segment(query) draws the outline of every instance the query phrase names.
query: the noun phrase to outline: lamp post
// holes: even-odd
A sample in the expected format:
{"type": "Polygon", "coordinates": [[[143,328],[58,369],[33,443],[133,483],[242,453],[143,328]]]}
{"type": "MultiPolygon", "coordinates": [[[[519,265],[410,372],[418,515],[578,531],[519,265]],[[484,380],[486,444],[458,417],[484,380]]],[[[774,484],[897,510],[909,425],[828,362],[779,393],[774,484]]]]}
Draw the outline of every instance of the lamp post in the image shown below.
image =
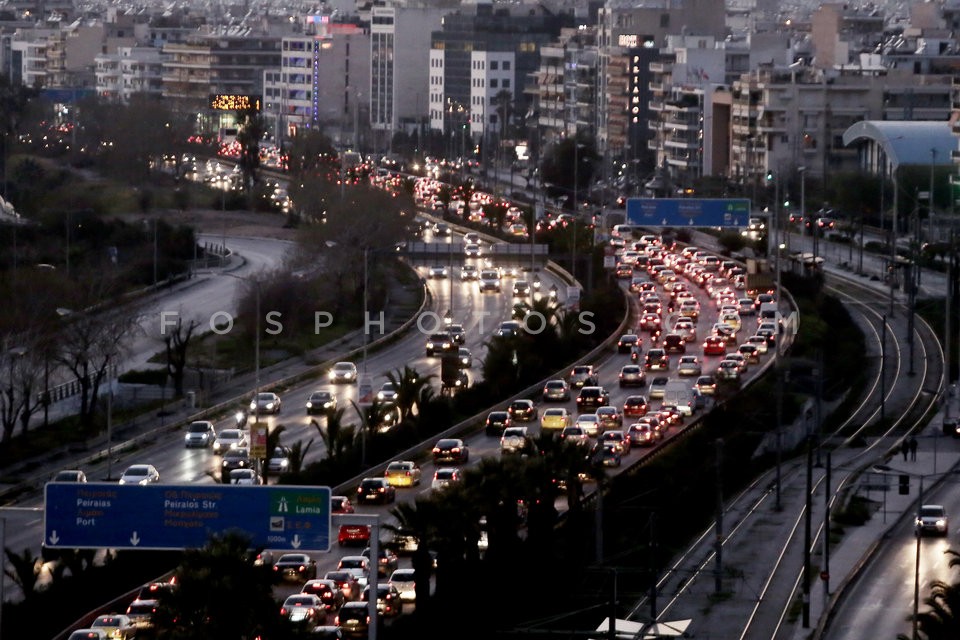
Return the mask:
{"type": "MultiPolygon", "coordinates": [[[[801,179],[800,207],[801,211],[800,216],[800,222],[801,238],[803,238],[805,234],[806,219],[805,198],[805,176],[807,168],[801,165],[798,169],[801,179]]],[[[801,248],[803,244],[801,240],[801,248]]]]}
{"type": "MultiPolygon", "coordinates": [[[[261,296],[261,285],[259,280],[250,276],[243,276],[228,272],[223,272],[223,274],[236,279],[255,284],[255,338],[254,342],[255,354],[255,387],[253,399],[254,425],[255,428],[259,423],[259,404],[260,374],[260,318],[261,296]]],[[[251,438],[253,434],[253,430],[251,427],[251,438]]]]}

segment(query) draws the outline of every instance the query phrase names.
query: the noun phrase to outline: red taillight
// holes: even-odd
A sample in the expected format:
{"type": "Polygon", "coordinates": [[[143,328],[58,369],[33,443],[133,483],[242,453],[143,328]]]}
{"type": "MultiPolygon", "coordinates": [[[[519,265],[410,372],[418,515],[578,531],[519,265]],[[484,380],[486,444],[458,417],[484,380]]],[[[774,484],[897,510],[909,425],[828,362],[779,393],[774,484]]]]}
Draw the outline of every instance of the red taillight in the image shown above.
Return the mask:
{"type": "Polygon", "coordinates": [[[458,453],[460,452],[460,448],[459,447],[455,447],[451,449],[451,453],[458,453]]]}
{"type": "Polygon", "coordinates": [[[433,450],[433,453],[436,454],[441,452],[441,450],[437,447],[436,446],[433,450]]]}
{"type": "Polygon", "coordinates": [[[285,607],[282,607],[280,611],[281,616],[286,616],[288,612],[287,611],[285,607]]]}
{"type": "Polygon", "coordinates": [[[412,472],[410,471],[406,471],[405,475],[408,477],[410,477],[412,474],[412,472]]]}
{"type": "Polygon", "coordinates": [[[336,626],[340,626],[339,617],[340,616],[335,616],[335,618],[334,622],[336,626]]]}

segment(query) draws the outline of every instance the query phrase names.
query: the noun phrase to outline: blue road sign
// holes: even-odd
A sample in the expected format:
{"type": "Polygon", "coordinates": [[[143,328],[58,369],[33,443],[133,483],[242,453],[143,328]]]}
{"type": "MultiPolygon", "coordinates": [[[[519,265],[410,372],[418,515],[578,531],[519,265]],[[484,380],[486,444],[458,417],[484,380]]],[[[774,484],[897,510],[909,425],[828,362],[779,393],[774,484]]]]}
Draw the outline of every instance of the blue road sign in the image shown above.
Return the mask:
{"type": "Polygon", "coordinates": [[[120,485],[113,483],[48,483],[45,488],[45,545],[54,548],[180,549],[204,547],[211,533],[239,530],[251,537],[251,546],[279,550],[328,551],[330,546],[331,515],[329,487],[206,485],[120,485]]]}
{"type": "Polygon", "coordinates": [[[748,227],[750,214],[750,202],[746,199],[679,199],[657,198],[631,198],[627,200],[626,215],[626,223],[647,227],[748,227]]]}

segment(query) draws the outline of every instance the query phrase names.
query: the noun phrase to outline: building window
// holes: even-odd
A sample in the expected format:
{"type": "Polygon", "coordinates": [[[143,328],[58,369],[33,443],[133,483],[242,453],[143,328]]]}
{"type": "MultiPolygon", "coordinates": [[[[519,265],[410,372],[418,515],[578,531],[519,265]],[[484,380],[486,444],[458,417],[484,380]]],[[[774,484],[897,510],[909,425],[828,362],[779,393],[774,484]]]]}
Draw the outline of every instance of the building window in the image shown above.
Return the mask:
{"type": "Polygon", "coordinates": [[[499,66],[499,64],[497,60],[491,60],[490,69],[493,70],[498,70],[499,66]]]}
{"type": "Polygon", "coordinates": [[[505,71],[509,71],[511,65],[510,61],[506,60],[504,60],[502,65],[502,69],[505,71]]]}
{"type": "Polygon", "coordinates": [[[490,81],[490,88],[494,88],[492,89],[498,88],[498,80],[495,78],[491,78],[490,81]]]}
{"type": "Polygon", "coordinates": [[[502,82],[502,87],[505,89],[510,88],[510,80],[508,79],[503,79],[502,82]]]}

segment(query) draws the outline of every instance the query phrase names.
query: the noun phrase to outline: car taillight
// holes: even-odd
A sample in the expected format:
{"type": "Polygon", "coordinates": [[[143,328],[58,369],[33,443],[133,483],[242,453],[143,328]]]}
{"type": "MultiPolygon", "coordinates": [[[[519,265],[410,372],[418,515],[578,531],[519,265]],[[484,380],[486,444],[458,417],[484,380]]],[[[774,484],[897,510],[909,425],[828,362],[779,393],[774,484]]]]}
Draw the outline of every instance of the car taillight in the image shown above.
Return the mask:
{"type": "Polygon", "coordinates": [[[281,616],[285,616],[288,613],[285,607],[282,607],[280,611],[281,616]]]}
{"type": "Polygon", "coordinates": [[[386,488],[384,487],[379,487],[378,490],[378,492],[382,493],[386,491],[386,488]]]}
{"type": "Polygon", "coordinates": [[[409,477],[412,475],[412,472],[410,471],[406,471],[405,474],[408,478],[409,477]]]}
{"type": "Polygon", "coordinates": [[[440,453],[442,451],[437,447],[436,447],[432,450],[434,454],[440,453]]]}
{"type": "Polygon", "coordinates": [[[459,447],[455,447],[451,449],[451,453],[458,453],[460,452],[460,448],[459,447]]]}

